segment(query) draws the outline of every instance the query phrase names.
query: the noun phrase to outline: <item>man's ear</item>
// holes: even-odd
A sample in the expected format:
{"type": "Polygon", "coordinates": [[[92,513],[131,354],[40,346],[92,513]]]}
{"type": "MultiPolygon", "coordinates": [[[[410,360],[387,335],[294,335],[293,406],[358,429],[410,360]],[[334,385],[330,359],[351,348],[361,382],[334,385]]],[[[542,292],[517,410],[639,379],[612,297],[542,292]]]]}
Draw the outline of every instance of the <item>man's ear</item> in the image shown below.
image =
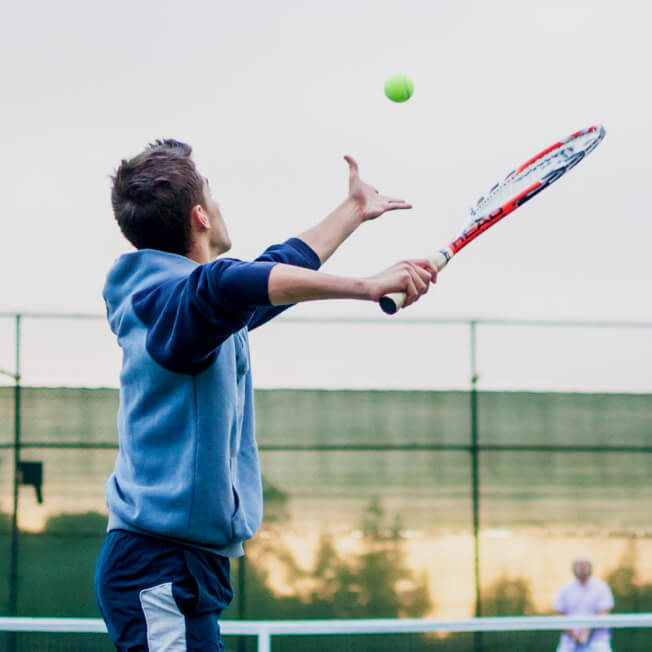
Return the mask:
{"type": "Polygon", "coordinates": [[[191,224],[201,230],[207,230],[210,226],[210,222],[207,214],[204,208],[199,203],[192,207],[190,219],[191,219],[191,224]]]}

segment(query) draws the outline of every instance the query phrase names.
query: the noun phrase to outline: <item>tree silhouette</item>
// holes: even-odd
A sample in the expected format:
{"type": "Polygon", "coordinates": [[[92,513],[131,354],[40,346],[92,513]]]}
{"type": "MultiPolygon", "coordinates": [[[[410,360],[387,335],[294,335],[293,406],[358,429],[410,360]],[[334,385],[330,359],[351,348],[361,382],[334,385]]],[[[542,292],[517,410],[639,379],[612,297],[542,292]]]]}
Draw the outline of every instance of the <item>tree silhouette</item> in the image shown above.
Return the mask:
{"type": "Polygon", "coordinates": [[[606,580],[610,587],[614,596],[616,611],[623,613],[652,612],[652,584],[641,583],[637,575],[637,553],[635,541],[630,540],[616,568],[607,576],[606,580]]]}
{"type": "Polygon", "coordinates": [[[522,578],[511,579],[504,574],[483,591],[482,616],[513,616],[530,615],[536,612],[531,596],[530,588],[528,582],[522,578]]]}
{"type": "Polygon", "coordinates": [[[46,521],[43,533],[49,535],[71,537],[99,537],[103,538],[106,532],[107,522],[107,516],[97,512],[87,512],[85,513],[62,513],[50,516],[46,521]]]}
{"type": "MultiPolygon", "coordinates": [[[[343,556],[336,548],[332,537],[327,534],[321,536],[313,567],[309,569],[302,568],[288,549],[280,544],[273,535],[255,540],[247,547],[250,554],[247,569],[248,618],[270,617],[273,612],[277,618],[369,618],[416,617],[425,615],[432,607],[425,575],[417,576],[405,565],[400,520],[395,518],[391,528],[384,524],[384,513],[378,499],[371,499],[361,522],[362,542],[360,553],[343,556]],[[269,572],[264,569],[273,565],[281,566],[289,583],[294,589],[292,597],[278,596],[269,584],[269,572]]],[[[271,524],[266,531],[275,529],[276,524],[271,524]]]]}

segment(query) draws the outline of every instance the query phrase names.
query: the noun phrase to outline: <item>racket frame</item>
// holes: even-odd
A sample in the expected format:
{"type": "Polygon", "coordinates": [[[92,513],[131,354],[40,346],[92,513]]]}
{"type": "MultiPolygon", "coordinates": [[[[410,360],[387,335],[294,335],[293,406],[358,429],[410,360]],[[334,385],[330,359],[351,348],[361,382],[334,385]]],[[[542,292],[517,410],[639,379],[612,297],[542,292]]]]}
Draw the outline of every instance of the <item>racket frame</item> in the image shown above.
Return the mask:
{"type": "MultiPolygon", "coordinates": [[[[473,218],[450,244],[429,258],[429,260],[437,272],[441,271],[457,253],[481,234],[549,186],[575,166],[600,143],[606,133],[602,125],[595,125],[575,132],[566,138],[548,147],[509,173],[504,180],[493,185],[486,198],[482,196],[471,211],[473,218]],[[595,140],[585,149],[576,152],[565,161],[563,165],[550,170],[542,179],[538,180],[502,205],[485,215],[475,216],[484,204],[489,201],[493,194],[527,169],[532,166],[552,152],[563,147],[571,141],[597,131],[595,140]]],[[[388,314],[395,314],[404,304],[406,296],[402,291],[383,296],[379,302],[382,310],[388,314]]]]}

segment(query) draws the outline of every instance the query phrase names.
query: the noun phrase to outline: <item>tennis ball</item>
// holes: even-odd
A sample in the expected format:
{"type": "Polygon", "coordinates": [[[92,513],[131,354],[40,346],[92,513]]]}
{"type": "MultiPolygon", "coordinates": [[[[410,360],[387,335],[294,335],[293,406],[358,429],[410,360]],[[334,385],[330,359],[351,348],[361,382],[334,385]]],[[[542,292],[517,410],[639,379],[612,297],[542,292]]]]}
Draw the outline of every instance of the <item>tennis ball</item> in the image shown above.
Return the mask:
{"type": "Polygon", "coordinates": [[[414,86],[412,81],[408,76],[401,74],[397,74],[390,77],[386,80],[384,88],[386,96],[391,100],[395,102],[403,102],[409,99],[413,92],[414,86]]]}

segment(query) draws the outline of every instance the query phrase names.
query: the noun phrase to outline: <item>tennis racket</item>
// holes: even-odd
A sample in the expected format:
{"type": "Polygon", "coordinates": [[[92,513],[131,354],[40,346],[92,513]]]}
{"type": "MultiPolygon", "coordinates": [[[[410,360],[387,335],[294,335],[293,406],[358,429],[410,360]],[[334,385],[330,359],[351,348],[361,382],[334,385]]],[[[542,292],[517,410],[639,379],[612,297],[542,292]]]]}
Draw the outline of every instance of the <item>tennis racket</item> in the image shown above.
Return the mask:
{"type": "MultiPolygon", "coordinates": [[[[527,161],[507,175],[503,181],[494,185],[486,196],[481,197],[471,210],[471,219],[452,242],[429,259],[439,273],[457,253],[482,233],[546,188],[585,158],[604,138],[605,130],[602,125],[595,125],[574,133],[567,138],[552,145],[527,161]]],[[[383,296],[379,302],[383,311],[388,314],[394,314],[403,306],[406,298],[405,292],[398,292],[383,296]]]]}

